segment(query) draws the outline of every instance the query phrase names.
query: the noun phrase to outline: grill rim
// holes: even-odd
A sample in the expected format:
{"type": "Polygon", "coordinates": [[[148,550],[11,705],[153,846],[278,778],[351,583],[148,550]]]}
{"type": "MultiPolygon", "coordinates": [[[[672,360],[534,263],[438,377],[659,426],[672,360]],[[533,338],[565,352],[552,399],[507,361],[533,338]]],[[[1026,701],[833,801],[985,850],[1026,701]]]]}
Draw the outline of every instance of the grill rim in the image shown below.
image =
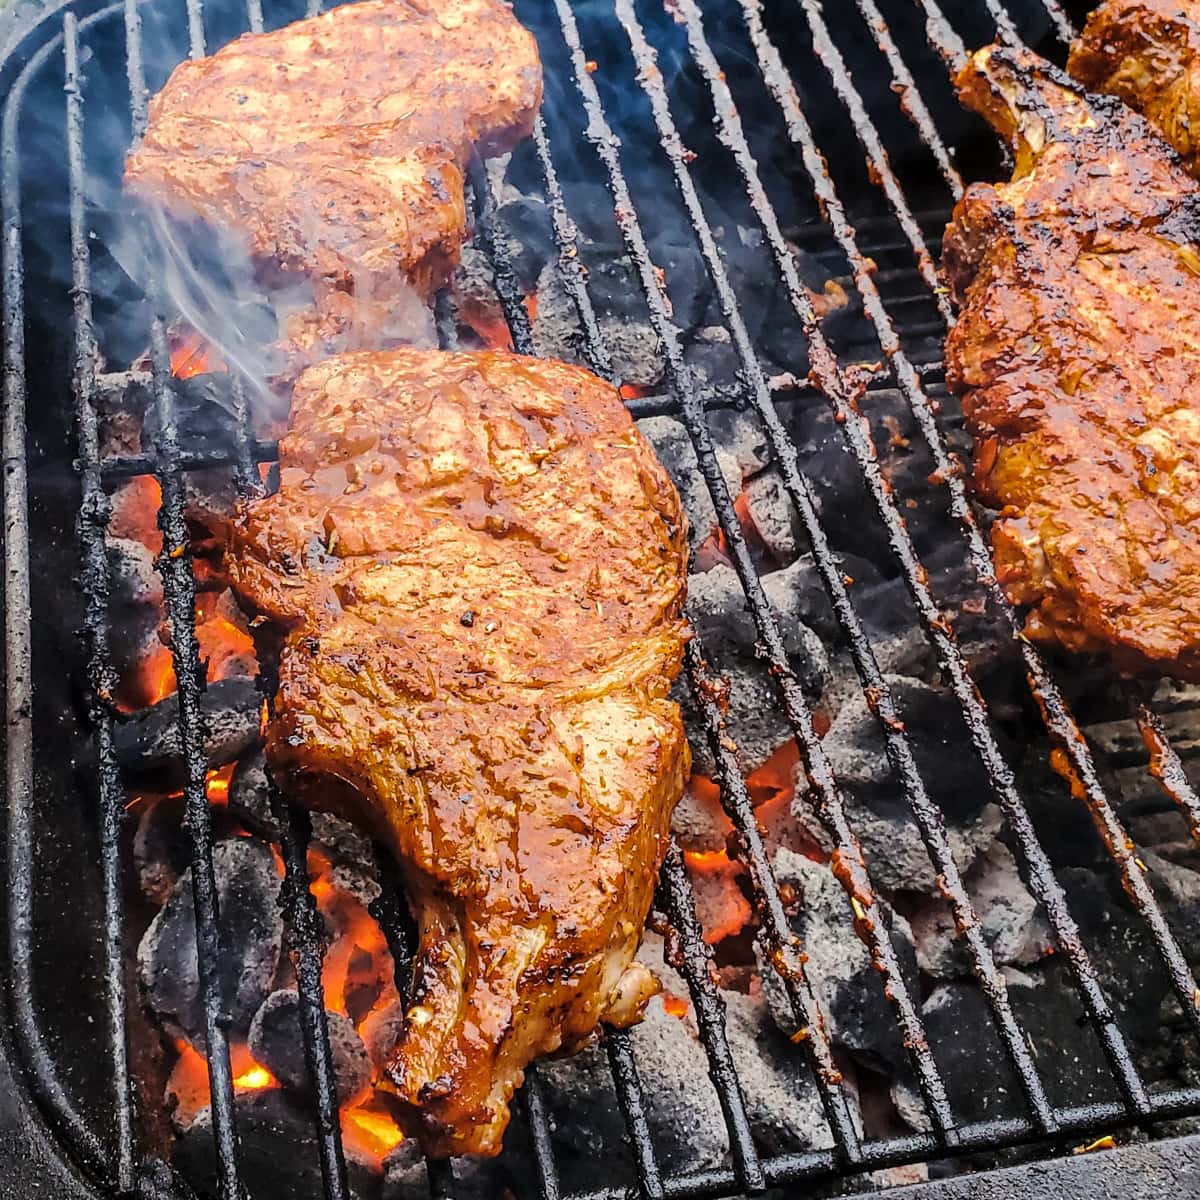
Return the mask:
{"type": "MultiPolygon", "coordinates": [[[[5,231],[4,284],[5,326],[5,375],[4,450],[7,467],[5,481],[5,514],[11,519],[5,546],[7,580],[5,653],[9,684],[8,693],[10,738],[16,730],[18,755],[6,754],[6,764],[10,823],[13,815],[14,792],[31,785],[31,770],[22,770],[22,758],[27,762],[28,747],[22,745],[22,735],[32,737],[26,694],[20,686],[12,688],[12,680],[22,683],[22,666],[28,687],[32,687],[28,646],[29,620],[28,588],[29,584],[28,521],[26,482],[25,431],[22,408],[25,398],[24,372],[16,370],[14,363],[23,366],[21,322],[11,321],[12,311],[22,306],[12,300],[23,291],[19,239],[10,245],[10,215],[15,212],[15,229],[20,234],[20,191],[6,186],[4,199],[5,231]],[[13,562],[13,548],[24,546],[24,561],[13,562]],[[10,604],[15,585],[18,604],[10,604]],[[19,603],[24,587],[25,603],[19,603]],[[26,653],[22,655],[22,632],[26,653]]],[[[742,1164],[736,1173],[721,1170],[674,1177],[656,1188],[650,1174],[654,1157],[645,1158],[643,1139],[639,1137],[637,1149],[642,1168],[642,1187],[644,1194],[689,1195],[707,1194],[744,1182],[742,1164]]],[[[6,59],[0,68],[0,89],[5,87],[5,73],[13,66],[19,80],[29,78],[66,39],[66,29],[74,24],[73,13],[90,5],[66,1],[32,19],[25,41],[35,37],[61,13],[66,19],[63,33],[54,34],[21,65],[6,59]]],[[[911,1137],[864,1144],[859,1169],[935,1157],[949,1148],[933,1135],[915,1135],[911,1137]]],[[[838,1167],[837,1151],[778,1156],[765,1162],[764,1180],[772,1185],[827,1174],[838,1167]]],[[[1025,1118],[957,1127],[965,1135],[961,1149],[994,1148],[1010,1139],[1023,1142],[1037,1126],[1025,1118]],[[972,1136],[987,1139],[977,1143],[972,1136]]],[[[1082,1106],[1058,1111],[1064,1117],[1062,1132],[1092,1130],[1129,1125],[1131,1116],[1119,1103],[1082,1106]]],[[[1153,1099],[1146,1113],[1157,1120],[1200,1105],[1200,1089],[1182,1089],[1153,1099]]],[[[117,1],[79,20],[80,31],[104,17],[135,6],[117,1]]],[[[449,1194],[444,1171],[430,1172],[435,1194],[449,1194]]],[[[189,30],[196,39],[198,0],[188,0],[189,30]]],[[[19,108],[11,88],[0,91],[4,99],[6,119],[11,108],[19,116],[19,108]]],[[[625,1059],[620,1038],[610,1040],[610,1053],[617,1064],[625,1059]]],[[[636,1098],[636,1085],[632,1083],[621,1089],[623,1106],[636,1098]]],[[[590,1194],[596,1197],[626,1195],[622,1189],[608,1189],[590,1194]]],[[[555,1195],[549,1181],[543,1178],[543,1195],[555,1195]]],[[[4,166],[6,184],[12,156],[5,152],[4,166]]],[[[193,465],[177,462],[172,469],[189,470],[193,465]]],[[[53,1087],[48,1089],[51,1110],[55,1110],[53,1087]]],[[[36,1077],[39,1071],[35,1053],[31,1070],[36,1077]]],[[[66,1124],[71,1125],[70,1105],[66,1104],[66,1124]]],[[[156,454],[154,458],[162,470],[162,455],[156,454]]],[[[518,319],[514,343],[521,334],[518,319]]],[[[27,849],[32,850],[32,842],[26,837],[27,849]]],[[[5,151],[10,145],[6,135],[5,151]]],[[[257,456],[259,447],[251,448],[257,456]]]]}

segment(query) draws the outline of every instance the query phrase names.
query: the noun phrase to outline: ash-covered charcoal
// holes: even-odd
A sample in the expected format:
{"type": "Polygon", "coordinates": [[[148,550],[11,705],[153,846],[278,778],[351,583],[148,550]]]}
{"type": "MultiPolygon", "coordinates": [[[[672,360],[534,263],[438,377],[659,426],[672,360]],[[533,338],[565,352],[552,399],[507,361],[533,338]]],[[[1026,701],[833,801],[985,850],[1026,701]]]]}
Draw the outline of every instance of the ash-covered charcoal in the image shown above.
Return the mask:
{"type": "MultiPolygon", "coordinates": [[[[237,1092],[235,1096],[241,1178],[249,1195],[263,1197],[287,1197],[291,1200],[321,1200],[325,1195],[311,1103],[277,1087],[237,1092]]],[[[219,1196],[217,1163],[210,1110],[205,1107],[172,1148],[172,1165],[204,1195],[219,1196]]],[[[377,1164],[362,1156],[348,1143],[344,1145],[351,1196],[356,1200],[381,1200],[382,1176],[377,1164]]]]}
{"type": "Polygon", "coordinates": [[[230,468],[217,468],[183,473],[184,514],[193,532],[191,548],[194,554],[206,553],[223,541],[225,529],[234,515],[239,496],[234,471],[230,468]]]}
{"type": "Polygon", "coordinates": [[[799,518],[777,472],[771,469],[750,478],[745,486],[747,512],[756,532],[776,560],[782,563],[791,563],[797,556],[800,544],[799,540],[800,528],[799,518]]]}
{"type": "Polygon", "coordinates": [[[687,340],[684,347],[684,360],[691,374],[694,384],[700,388],[714,390],[737,386],[739,363],[729,331],[722,324],[702,325],[695,330],[687,340]]]}
{"type": "MultiPolygon", "coordinates": [[[[540,200],[531,196],[517,195],[497,207],[492,232],[499,258],[512,268],[519,286],[527,296],[535,292],[547,264],[558,257],[549,208],[540,200]]],[[[490,172],[496,160],[490,160],[488,166],[490,172]]]]}
{"type": "Polygon", "coordinates": [[[374,902],[380,895],[379,870],[370,838],[354,825],[330,813],[314,812],[310,814],[311,828],[310,846],[325,853],[329,860],[329,878],[336,888],[351,895],[365,908],[374,902]]]}
{"type": "Polygon", "coordinates": [[[191,842],[183,824],[184,801],[182,796],[145,797],[137,807],[137,828],[134,836],[133,853],[138,882],[143,895],[158,907],[166,904],[190,862],[191,842]]]}
{"type": "MultiPolygon", "coordinates": [[[[592,246],[580,250],[587,267],[589,293],[592,298],[602,336],[616,375],[627,384],[649,390],[663,383],[663,366],[656,336],[650,327],[639,287],[623,252],[592,246]]],[[[533,344],[538,355],[582,363],[579,318],[575,303],[563,283],[555,263],[545,267],[538,282],[536,318],[533,323],[533,344]]]]}
{"type": "MultiPolygon", "coordinates": [[[[732,568],[720,563],[708,571],[690,576],[688,617],[703,641],[713,671],[729,683],[729,701],[726,717],[729,736],[737,743],[742,768],[749,773],[759,767],[790,737],[790,729],[780,703],[777,688],[756,652],[757,635],[738,577],[732,568]]],[[[819,697],[829,677],[829,663],[822,639],[796,618],[793,606],[776,607],[772,604],[794,670],[807,695],[819,697]]],[[[693,738],[694,769],[709,776],[716,772],[706,742],[693,738]]],[[[691,706],[690,697],[685,697],[685,714],[693,731],[702,727],[691,706]]],[[[768,591],[768,600],[787,598],[781,588],[768,591]]]]}
{"type": "MultiPolygon", "coordinates": [[[[964,884],[979,917],[982,933],[998,965],[1029,965],[1045,957],[1054,948],[1054,936],[1039,905],[1022,881],[1014,856],[1002,842],[995,842],[978,858],[964,877],[964,884]]],[[[910,920],[920,966],[927,973],[939,978],[967,977],[972,972],[970,957],[956,931],[951,905],[937,896],[926,897],[910,920]]]]}
{"type": "MultiPolygon", "coordinates": [[[[698,1170],[718,1166],[726,1161],[728,1139],[717,1098],[707,1080],[707,1062],[702,1044],[688,1022],[666,1012],[660,996],[651,1000],[644,1021],[630,1033],[640,1077],[654,1084],[646,1089],[647,1114],[660,1166],[667,1172],[698,1170]]],[[[539,1067],[550,1107],[558,1120],[553,1135],[565,1187],[583,1189],[594,1181],[594,1163],[627,1161],[625,1130],[612,1082],[608,1058],[602,1046],[594,1044],[565,1059],[544,1061],[539,1067]]]]}
{"type": "MultiPolygon", "coordinates": [[[[876,886],[888,891],[934,892],[937,887],[936,876],[915,821],[887,761],[882,730],[860,689],[845,694],[823,744],[845,795],[849,822],[861,841],[876,886]]],[[[966,870],[983,849],[991,844],[1003,823],[999,809],[991,801],[988,780],[966,736],[957,704],[952,695],[905,676],[888,675],[889,684],[927,791],[944,814],[947,833],[959,870],[966,870]]],[[[799,786],[792,807],[797,818],[818,844],[830,852],[833,847],[823,829],[811,800],[799,786]]]]}
{"type": "MultiPolygon", "coordinates": [[[[179,446],[185,453],[234,456],[238,445],[238,430],[231,390],[231,377],[226,370],[205,370],[185,378],[173,376],[169,382],[175,398],[174,409],[179,446]]],[[[153,453],[160,433],[158,414],[155,404],[147,404],[142,429],[142,449],[144,453],[153,453]]]]}
{"type": "MultiPolygon", "coordinates": [[[[300,999],[296,990],[284,989],[270,994],[259,1008],[249,1028],[248,1043],[255,1060],[263,1065],[286,1086],[305,1093],[311,1090],[311,1075],[307,1065],[300,1016],[300,999]]],[[[371,1078],[371,1065],[362,1039],[349,1019],[340,1013],[325,1013],[339,1103],[345,1105],[367,1088],[371,1078]]]]}
{"type": "Polygon", "coordinates": [[[734,408],[715,408],[706,413],[705,419],[715,444],[724,454],[732,456],[737,464],[742,480],[747,479],[765,469],[771,461],[770,445],[760,420],[756,417],[734,408]]]}
{"type": "Polygon", "coordinates": [[[163,596],[161,578],[155,567],[155,555],[147,546],[132,538],[109,536],[106,540],[110,587],[108,610],[113,668],[119,678],[128,679],[161,648],[159,629],[162,616],[163,596]]]}
{"type": "Polygon", "coordinates": [[[230,782],[228,794],[228,812],[248,829],[268,841],[278,843],[282,836],[282,829],[271,807],[265,757],[261,748],[239,757],[230,782]]]}
{"type": "MultiPolygon", "coordinates": [[[[775,853],[774,868],[778,885],[792,889],[797,898],[791,922],[807,957],[807,970],[827,1018],[832,1044],[851,1053],[865,1065],[891,1076],[904,1069],[907,1058],[893,1008],[885,996],[882,981],[867,947],[855,930],[849,898],[827,863],[817,863],[782,846],[775,853]]],[[[917,965],[912,933],[906,920],[878,896],[870,914],[877,925],[887,930],[906,984],[916,995],[917,965]]],[[[789,1038],[799,1028],[783,984],[758,950],[763,991],[776,1024],[789,1038]]]]}
{"type": "MultiPolygon", "coordinates": [[[[280,959],[283,929],[279,898],[281,880],[270,849],[250,838],[240,837],[218,842],[212,855],[217,886],[222,951],[219,970],[223,1007],[233,1030],[245,1031],[271,988],[280,959]]],[[[206,1041],[197,958],[196,935],[190,869],[180,877],[170,897],[148,928],[138,948],[139,973],[146,1003],[166,1021],[182,1030],[192,1043],[202,1047],[206,1041]]]]}
{"type": "MultiPolygon", "coordinates": [[[[1027,972],[1013,967],[1003,968],[1015,1017],[1024,1032],[1051,1103],[1057,1106],[1081,1105],[1112,1099],[1115,1089],[1105,1055],[1084,1017],[1065,966],[1052,960],[1027,972]]],[[[939,983],[922,1006],[921,1015],[955,1115],[963,1123],[1025,1115],[1027,1109],[1023,1091],[1002,1050],[987,1001],[977,986],[966,982],[939,983]]],[[[920,1130],[930,1127],[911,1078],[892,1086],[897,1109],[909,1125],[920,1130]]]]}
{"type": "Polygon", "coordinates": [[[687,852],[711,853],[725,850],[733,826],[721,807],[717,785],[709,779],[694,771],[686,789],[672,815],[672,829],[681,849],[687,852]]]}
{"type": "MultiPolygon", "coordinates": [[[[664,992],[650,1001],[645,1020],[630,1032],[639,1073],[646,1085],[647,1114],[659,1162],[665,1172],[699,1169],[728,1162],[728,1136],[717,1099],[708,1078],[708,1060],[699,1037],[685,981],[664,960],[661,939],[650,933],[638,954],[659,980],[664,992]]],[[[801,1151],[831,1145],[821,1105],[802,1053],[773,1025],[763,999],[734,992],[723,992],[728,1040],[756,1143],[766,1153],[801,1151]]],[[[607,1056],[601,1046],[590,1046],[570,1058],[544,1061],[539,1068],[556,1121],[554,1139],[566,1186],[587,1188],[595,1161],[617,1161],[623,1154],[624,1128],[614,1094],[607,1056]]]]}
{"type": "Polygon", "coordinates": [[[732,991],[722,993],[726,1010],[726,1032],[756,1143],[768,1153],[788,1153],[829,1147],[833,1142],[816,1088],[802,1052],[783,1035],[772,1020],[769,1008],[763,997],[732,991]]]}
{"type": "Polygon", "coordinates": [[[424,1155],[415,1139],[406,1138],[386,1158],[383,1165],[383,1177],[381,1200],[427,1200],[431,1193],[424,1155]]]}
{"type": "Polygon", "coordinates": [[[360,1033],[370,1063],[380,1074],[386,1069],[403,1032],[405,1015],[403,1005],[398,997],[387,1004],[375,1007],[362,1023],[360,1033]]]}
{"type": "MultiPolygon", "coordinates": [[[[689,538],[693,551],[717,534],[718,526],[712,499],[698,466],[694,449],[688,432],[680,422],[671,417],[653,417],[640,420],[637,424],[678,489],[689,523],[689,538]]],[[[718,449],[717,456],[727,485],[733,495],[737,495],[741,487],[741,470],[735,454],[718,449]]]]}
{"type": "Polygon", "coordinates": [[[156,569],[154,552],[141,542],[133,538],[111,537],[105,538],[109,567],[110,603],[115,612],[136,608],[146,608],[157,614],[163,602],[163,593],[161,577],[156,569]]]}
{"type": "Polygon", "coordinates": [[[1174,861],[1166,854],[1146,849],[1139,855],[1147,868],[1147,875],[1164,910],[1168,921],[1193,969],[1200,967],[1200,871],[1194,854],[1188,853],[1184,861],[1174,861]]]}
{"type": "MultiPolygon", "coordinates": [[[[178,696],[170,695],[117,726],[114,733],[116,755],[123,777],[130,786],[161,792],[170,792],[182,788],[186,781],[185,763],[182,755],[178,696]]],[[[207,765],[210,770],[233,762],[259,743],[262,698],[252,677],[233,677],[210,684],[200,698],[201,712],[205,728],[204,751],[207,765]]]]}

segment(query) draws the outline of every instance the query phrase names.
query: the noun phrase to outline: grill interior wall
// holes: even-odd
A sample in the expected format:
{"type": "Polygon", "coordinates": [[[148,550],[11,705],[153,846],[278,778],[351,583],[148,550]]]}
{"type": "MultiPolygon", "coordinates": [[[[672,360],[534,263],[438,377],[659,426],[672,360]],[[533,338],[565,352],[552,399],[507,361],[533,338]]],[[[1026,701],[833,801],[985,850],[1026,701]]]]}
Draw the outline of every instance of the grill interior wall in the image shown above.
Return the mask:
{"type": "MultiPolygon", "coordinates": [[[[963,1125],[945,1094],[937,1050],[924,1045],[918,1003],[907,995],[886,937],[873,936],[908,1041],[933,1132],[880,1141],[861,1141],[829,1047],[817,1033],[804,1042],[836,1142],[833,1149],[764,1159],[755,1150],[687,877],[675,848],[664,873],[660,902],[684,940],[686,974],[730,1139],[730,1167],[664,1181],[644,1114],[646,1089],[636,1070],[636,1035],[610,1034],[605,1041],[642,1194],[719,1194],[1060,1134],[1069,1138],[1150,1117],[1200,1111],[1196,1090],[1148,1093],[1038,838],[1048,832],[1042,804],[1033,822],[1007,764],[1011,749],[988,721],[918,565],[930,547],[917,520],[907,533],[872,456],[887,428],[858,424],[844,368],[881,357],[898,328],[905,347],[861,402],[867,418],[882,388],[913,402],[935,467],[944,440],[962,444],[952,405],[936,419],[940,297],[921,280],[912,237],[934,255],[954,184],[889,92],[874,85],[863,97],[896,172],[892,199],[871,179],[835,85],[837,62],[819,36],[820,5],[771,6],[764,32],[803,73],[803,110],[833,175],[810,182],[799,170],[808,133],[770,91],[743,23],[756,10],[731,0],[701,18],[690,3],[581,5],[578,24],[564,1],[517,9],[539,35],[551,84],[546,122],[523,154],[546,181],[566,283],[580,307],[583,357],[610,374],[567,218],[627,247],[668,369],[665,391],[632,407],[677,416],[688,429],[825,822],[836,843],[852,846],[837,788],[760,584],[713,449],[703,403],[744,403],[763,420],[833,600],[842,634],[880,714],[896,779],[969,926],[966,895],[883,678],[791,447],[792,412],[831,404],[846,435],[846,463],[862,476],[861,511],[877,508],[896,552],[896,578],[908,585],[910,622],[923,624],[967,720],[950,741],[982,759],[1073,976],[1115,1074],[1111,1099],[1067,1109],[1046,1097],[1054,1066],[1032,1061],[985,943],[975,937],[974,960],[1020,1086],[1020,1112],[991,1125],[963,1125]],[[726,270],[713,228],[765,227],[764,270],[787,269],[782,231],[847,277],[876,259],[879,302],[872,309],[870,276],[857,280],[869,316],[826,356],[800,290],[787,324],[821,386],[772,397],[749,339],[739,337],[744,298],[730,287],[721,316],[742,356],[743,389],[710,397],[695,387],[677,346],[671,306],[676,264],[650,260],[656,205],[688,206],[687,181],[695,171],[728,178],[718,213],[709,190],[685,220],[717,289],[726,270]],[[634,73],[643,35],[660,49],[661,75],[634,73]],[[694,165],[673,147],[670,123],[684,119],[683,140],[705,139],[694,165]],[[898,194],[914,217],[906,232],[893,206],[898,194]],[[669,108],[653,108],[663,77],[670,79],[669,108]],[[820,222],[814,195],[822,189],[832,221],[820,222]]],[[[120,868],[123,791],[106,747],[113,718],[102,701],[90,705],[97,736],[90,752],[61,661],[106,688],[102,482],[139,466],[100,462],[91,401],[106,384],[98,362],[128,362],[150,341],[160,436],[154,466],[163,489],[167,542],[185,544],[180,472],[191,463],[176,431],[162,297],[147,296],[141,325],[107,319],[139,300],[106,251],[122,151],[175,60],[213,48],[260,21],[258,10],[190,2],[185,10],[106,10],[77,22],[71,14],[6,107],[4,157],[7,462],[29,455],[34,602],[32,762],[10,754],[10,829],[9,955],[19,1030],[40,1092],[75,1152],[99,1178],[129,1188],[142,1152],[164,1149],[150,1095],[131,1103],[142,1065],[124,1061],[151,1042],[127,975],[129,906],[120,868]],[[63,598],[61,582],[79,571],[72,528],[80,497],[84,593],[63,598]],[[78,919],[81,890],[105,916],[98,928],[78,919]],[[78,446],[65,407],[41,399],[75,395],[78,446]],[[63,466],[79,457],[82,495],[64,482],[63,466]],[[58,969],[63,961],[98,964],[94,977],[58,969]],[[83,663],[71,632],[84,627],[90,661],[83,663]],[[108,1056],[94,1054],[96,1030],[104,1030],[108,1056]],[[75,765],[62,760],[63,741],[79,749],[75,765]]],[[[751,876],[762,941],[786,969],[799,1023],[818,1031],[817,1008],[734,755],[706,685],[705,647],[692,643],[686,665],[694,703],[751,876]]],[[[1161,959],[1185,1013],[1196,1018],[1191,972],[1149,889],[1090,753],[1038,652],[1015,640],[1009,649],[1019,671],[1028,671],[1115,852],[1114,877],[1123,879],[1145,921],[1144,953],[1161,959]]],[[[307,1043],[317,1075],[319,1150],[328,1196],[349,1196],[320,997],[319,948],[306,887],[293,886],[288,918],[300,956],[307,1043]]],[[[197,876],[213,871],[196,708],[202,679],[194,645],[194,584],[186,555],[165,564],[190,776],[187,797],[197,876]]],[[[921,13],[896,0],[891,28],[946,143],[970,149],[953,163],[966,178],[995,176],[1001,159],[950,98],[942,55],[925,43],[921,13]]],[[[215,990],[207,998],[222,1194],[239,1193],[232,1085],[215,990]]],[[[534,1070],[523,1103],[542,1194],[559,1195],[547,1107],[534,1070]]],[[[1136,714],[1138,694],[1093,693],[1094,675],[1060,682],[1086,722],[1136,714]]],[[[963,518],[962,561],[981,568],[979,535],[956,476],[943,471],[941,520],[963,518]]],[[[833,41],[855,64],[875,53],[881,81],[890,69],[862,20],[839,20],[833,41]]],[[[1071,801],[1047,768],[1038,787],[1057,797],[1051,817],[1095,842],[1085,804],[1071,801]]],[[[8,652],[20,651],[20,524],[9,541],[8,652]]],[[[994,713],[1030,708],[1003,671],[980,681],[994,713]]],[[[283,847],[290,882],[303,883],[305,820],[297,816],[283,847]]],[[[517,350],[533,348],[519,294],[499,288],[517,350]]],[[[966,45],[983,44],[994,32],[982,2],[955,24],[966,45]]],[[[244,488],[255,487],[258,450],[241,424],[236,462],[244,488]]],[[[478,171],[475,200],[485,247],[493,202],[478,171]]],[[[30,720],[10,671],[10,730],[30,720]]],[[[1051,28],[1033,2],[1017,15],[1023,31],[1051,28]]],[[[453,1172],[431,1163],[433,1193],[453,1194],[453,1172]]],[[[271,6],[269,28],[303,15],[298,7],[271,6]]],[[[202,942],[214,937],[214,915],[199,897],[202,942]]],[[[504,282],[503,240],[493,245],[504,282]]]]}

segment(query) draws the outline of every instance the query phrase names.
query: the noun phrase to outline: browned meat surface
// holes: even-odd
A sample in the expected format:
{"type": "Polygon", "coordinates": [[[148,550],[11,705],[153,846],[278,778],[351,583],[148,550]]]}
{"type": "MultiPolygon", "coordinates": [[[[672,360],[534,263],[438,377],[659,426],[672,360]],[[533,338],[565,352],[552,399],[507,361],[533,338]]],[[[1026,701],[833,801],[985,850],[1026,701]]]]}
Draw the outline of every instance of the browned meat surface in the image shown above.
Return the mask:
{"type": "Polygon", "coordinates": [[[956,81],[963,101],[1012,139],[1017,168],[1010,183],[973,185],[956,208],[945,244],[945,271],[964,308],[946,346],[948,384],[960,394],[975,445],[975,483],[983,498],[1002,510],[992,532],[999,579],[1014,602],[1030,606],[1028,632],[1082,651],[1106,651],[1123,670],[1151,670],[1200,679],[1200,253],[1195,244],[1198,187],[1145,120],[1113,98],[1090,96],[1033,55],[990,48],[978,52],[956,81]]]}
{"type": "Polygon", "coordinates": [[[1089,90],[1114,94],[1150,119],[1182,157],[1190,172],[1200,171],[1200,0],[1108,0],[1094,10],[1072,48],[1068,64],[1069,72],[1089,90]]]}
{"type": "Polygon", "coordinates": [[[536,1056],[586,1040],[601,1020],[622,1025],[636,1020],[654,984],[634,957],[690,759],[678,707],[668,696],[685,641],[686,523],[675,490],[611,387],[578,367],[502,354],[402,350],[339,356],[306,370],[295,386],[290,429],[282,443],[278,494],[250,503],[232,537],[228,568],[241,597],[283,628],[279,694],[266,745],[277,774],[311,806],[334,808],[370,827],[400,861],[420,933],[414,993],[389,1073],[404,1125],[434,1154],[497,1152],[523,1068],[536,1056]]]}
{"type": "MultiPolygon", "coordinates": [[[[315,281],[318,311],[333,330],[365,322],[383,323],[398,280],[406,277],[425,296],[446,281],[458,261],[466,230],[463,170],[474,145],[484,154],[501,152],[529,134],[540,103],[542,82],[536,43],[501,0],[362,0],[269,33],[244,35],[208,58],[182,62],[150,104],[147,132],[126,163],[126,185],[137,195],[178,215],[240,232],[263,267],[301,273],[315,281]]],[[[331,331],[312,329],[311,322],[293,335],[306,347],[331,331]]]]}

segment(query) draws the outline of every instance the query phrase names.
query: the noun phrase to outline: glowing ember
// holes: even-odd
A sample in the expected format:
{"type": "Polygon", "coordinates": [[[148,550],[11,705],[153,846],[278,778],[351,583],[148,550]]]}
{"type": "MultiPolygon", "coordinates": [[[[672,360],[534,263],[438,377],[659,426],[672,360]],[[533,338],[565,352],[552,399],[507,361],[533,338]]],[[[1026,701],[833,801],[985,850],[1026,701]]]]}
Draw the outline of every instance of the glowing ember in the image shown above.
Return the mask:
{"type": "MultiPolygon", "coordinates": [[[[183,1126],[188,1125],[198,1112],[210,1103],[211,1095],[208,1064],[203,1054],[189,1042],[183,1039],[176,1039],[175,1046],[178,1055],[166,1087],[167,1095],[174,1098],[176,1109],[176,1120],[183,1126]]],[[[242,1092],[263,1090],[280,1086],[278,1081],[269,1070],[254,1059],[245,1043],[234,1043],[229,1047],[234,1088],[242,1092]]]]}
{"type": "Polygon", "coordinates": [[[171,338],[170,361],[172,375],[180,379],[187,379],[203,373],[223,371],[227,369],[218,352],[195,331],[189,330],[179,334],[173,333],[171,338]]]}
{"type": "Polygon", "coordinates": [[[209,772],[206,777],[206,796],[210,803],[218,806],[227,804],[230,785],[237,764],[231,764],[209,772]]]}
{"type": "Polygon", "coordinates": [[[376,1101],[369,1099],[361,1104],[342,1110],[341,1121],[343,1140],[348,1149],[356,1149],[361,1156],[372,1158],[380,1164],[403,1139],[403,1133],[389,1113],[376,1101]]]}
{"type": "Polygon", "coordinates": [[[381,928],[357,899],[334,884],[330,875],[331,863],[318,849],[310,848],[308,858],[311,891],[321,911],[340,934],[326,952],[322,970],[322,980],[326,1009],[348,1016],[359,1028],[370,1012],[393,997],[391,956],[381,928]]]}
{"type": "MultiPolygon", "coordinates": [[[[686,851],[683,856],[696,894],[698,911],[707,940],[711,945],[739,933],[752,919],[752,912],[741,885],[746,872],[743,865],[729,856],[725,849],[709,851],[686,851]]],[[[747,776],[745,782],[762,833],[769,839],[772,829],[789,814],[794,791],[795,770],[799,762],[799,752],[793,741],[781,745],[761,766],[747,776]]],[[[720,804],[720,789],[714,780],[694,774],[689,781],[689,790],[696,799],[709,807],[709,815],[715,825],[731,833],[733,827],[720,804]]]]}
{"type": "Polygon", "coordinates": [[[741,864],[730,859],[724,851],[709,852],[685,852],[684,859],[690,874],[696,897],[698,914],[703,928],[706,942],[714,944],[739,933],[751,919],[751,909],[739,885],[744,869],[741,864]]]}
{"type": "Polygon", "coordinates": [[[646,397],[653,394],[650,388],[635,384],[629,383],[622,383],[619,388],[619,393],[622,399],[627,402],[632,400],[646,397]]]}
{"type": "Polygon", "coordinates": [[[669,992],[664,992],[662,996],[662,1003],[664,1011],[670,1015],[682,1020],[686,1017],[689,1011],[688,1001],[682,997],[669,992]]]}

